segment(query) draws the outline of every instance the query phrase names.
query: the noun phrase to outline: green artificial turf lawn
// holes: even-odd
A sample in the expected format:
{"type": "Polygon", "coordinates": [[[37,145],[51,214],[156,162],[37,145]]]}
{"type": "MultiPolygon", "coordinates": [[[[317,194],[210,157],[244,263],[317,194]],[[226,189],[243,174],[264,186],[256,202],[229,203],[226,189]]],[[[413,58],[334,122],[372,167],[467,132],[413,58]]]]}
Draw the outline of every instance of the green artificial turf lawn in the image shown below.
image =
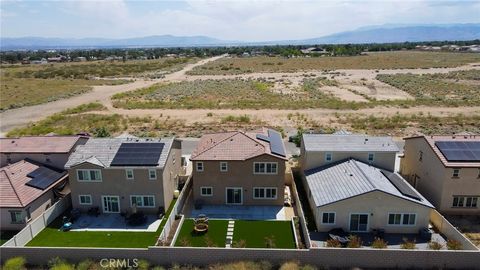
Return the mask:
{"type": "Polygon", "coordinates": [[[171,203],[169,208],[167,211],[165,216],[156,232],[137,232],[99,231],[77,232],[73,231],[67,232],[59,231],[59,229],[62,225],[61,215],[26,245],[29,246],[56,247],[102,247],[125,248],[146,248],[155,245],[156,241],[164,227],[176,201],[175,198],[171,203]]]}
{"type": "Polygon", "coordinates": [[[201,234],[197,234],[193,233],[194,223],[193,219],[185,219],[178,236],[176,241],[175,246],[184,246],[201,247],[205,247],[209,246],[206,240],[210,240],[210,247],[225,247],[225,243],[227,230],[228,220],[209,220],[209,228],[207,233],[201,234]]]}
{"type": "Polygon", "coordinates": [[[292,227],[290,221],[258,221],[236,220],[234,230],[233,241],[246,240],[246,248],[266,248],[265,237],[269,237],[273,236],[275,248],[292,249],[296,248],[292,227]]]}

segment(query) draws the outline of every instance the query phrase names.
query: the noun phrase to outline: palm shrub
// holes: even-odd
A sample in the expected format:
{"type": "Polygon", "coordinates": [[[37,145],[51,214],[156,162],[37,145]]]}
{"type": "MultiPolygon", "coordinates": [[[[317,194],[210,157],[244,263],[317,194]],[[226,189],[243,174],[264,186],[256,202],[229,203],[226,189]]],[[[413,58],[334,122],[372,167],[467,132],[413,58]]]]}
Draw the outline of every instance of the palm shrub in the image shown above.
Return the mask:
{"type": "Polygon", "coordinates": [[[428,244],[428,248],[432,250],[441,250],[443,247],[444,246],[440,243],[436,241],[430,241],[428,244]]]}
{"type": "Polygon", "coordinates": [[[415,240],[411,241],[410,241],[406,238],[404,238],[403,241],[404,242],[400,245],[401,249],[414,249],[416,248],[416,244],[415,240]]]}
{"type": "Polygon", "coordinates": [[[326,247],[331,247],[338,248],[342,247],[341,243],[338,240],[334,239],[328,239],[326,242],[326,247]]]}
{"type": "Polygon", "coordinates": [[[451,239],[448,240],[446,245],[447,245],[448,250],[460,250],[462,249],[462,245],[459,241],[451,239]]]}
{"type": "Polygon", "coordinates": [[[387,248],[388,244],[389,243],[384,240],[380,238],[376,237],[375,238],[371,245],[372,248],[381,249],[383,249],[387,248]]]}
{"type": "Polygon", "coordinates": [[[349,242],[347,244],[347,248],[361,248],[362,244],[361,238],[355,235],[350,235],[349,238],[349,242]]]}

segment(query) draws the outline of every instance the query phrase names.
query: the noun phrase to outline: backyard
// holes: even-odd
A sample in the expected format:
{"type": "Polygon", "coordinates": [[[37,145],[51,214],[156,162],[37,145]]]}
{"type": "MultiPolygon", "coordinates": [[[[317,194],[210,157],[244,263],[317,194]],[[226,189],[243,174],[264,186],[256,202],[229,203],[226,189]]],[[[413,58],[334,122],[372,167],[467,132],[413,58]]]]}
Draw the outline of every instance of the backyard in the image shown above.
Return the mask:
{"type": "Polygon", "coordinates": [[[26,246],[55,247],[101,247],[124,248],[146,248],[149,246],[154,246],[160,234],[163,229],[177,199],[174,199],[171,203],[162,221],[156,232],[133,232],[111,231],[76,231],[64,232],[58,229],[62,226],[62,215],[61,215],[30,241],[26,246]]]}
{"type": "MultiPolygon", "coordinates": [[[[292,226],[290,221],[263,221],[235,220],[234,227],[232,247],[235,248],[275,248],[292,249],[296,247],[292,226]]],[[[194,219],[186,219],[180,229],[175,245],[176,246],[211,247],[225,247],[227,231],[228,220],[209,220],[209,225],[208,232],[201,234],[197,234],[193,231],[194,223],[194,219]]]]}

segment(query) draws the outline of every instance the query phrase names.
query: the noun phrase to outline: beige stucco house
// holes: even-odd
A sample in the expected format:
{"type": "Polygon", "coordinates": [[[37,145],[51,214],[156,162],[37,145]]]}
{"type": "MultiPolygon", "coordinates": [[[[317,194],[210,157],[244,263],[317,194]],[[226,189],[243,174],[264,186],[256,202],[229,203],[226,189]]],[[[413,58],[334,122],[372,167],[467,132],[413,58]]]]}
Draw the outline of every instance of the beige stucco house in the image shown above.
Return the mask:
{"type": "Polygon", "coordinates": [[[1,167],[23,160],[27,158],[40,163],[63,170],[66,163],[71,153],[73,153],[78,145],[82,145],[86,143],[89,137],[84,136],[24,136],[26,137],[10,138],[0,138],[0,165],[1,167]]]}
{"type": "Polygon", "coordinates": [[[283,205],[284,201],[285,169],[286,154],[284,145],[280,134],[272,129],[264,129],[257,132],[242,132],[242,131],[208,134],[202,137],[190,159],[193,163],[192,177],[193,181],[193,197],[196,205],[283,205]]]}
{"type": "Polygon", "coordinates": [[[70,181],[73,207],[85,211],[97,207],[101,213],[132,213],[136,211],[141,211],[146,214],[161,214],[169,207],[178,184],[178,177],[181,167],[181,149],[180,142],[172,138],[168,139],[123,137],[124,138],[100,138],[90,139],[85,145],[79,146],[69,159],[65,166],[68,170],[70,181]]]}
{"type": "Polygon", "coordinates": [[[447,214],[469,214],[480,215],[480,135],[459,135],[455,136],[418,136],[405,138],[404,156],[401,160],[400,170],[402,175],[441,212],[447,214]]]}
{"type": "Polygon", "coordinates": [[[397,146],[391,137],[369,136],[365,135],[337,134],[303,134],[301,143],[300,156],[300,163],[302,170],[308,170],[336,162],[344,159],[353,158],[366,163],[388,170],[393,171],[395,167],[395,162],[396,156],[399,151],[397,146]]]}
{"type": "Polygon", "coordinates": [[[426,199],[412,188],[399,174],[376,167],[354,159],[347,159],[313,169],[304,171],[304,183],[310,205],[314,215],[318,231],[323,232],[339,227],[348,232],[369,232],[375,229],[381,229],[388,233],[418,233],[420,229],[428,228],[430,212],[433,207],[426,199]]]}
{"type": "Polygon", "coordinates": [[[27,223],[38,217],[47,209],[54,204],[57,198],[64,195],[67,178],[67,172],[46,166],[31,160],[25,159],[0,168],[0,230],[20,230],[25,227],[27,223]]]}

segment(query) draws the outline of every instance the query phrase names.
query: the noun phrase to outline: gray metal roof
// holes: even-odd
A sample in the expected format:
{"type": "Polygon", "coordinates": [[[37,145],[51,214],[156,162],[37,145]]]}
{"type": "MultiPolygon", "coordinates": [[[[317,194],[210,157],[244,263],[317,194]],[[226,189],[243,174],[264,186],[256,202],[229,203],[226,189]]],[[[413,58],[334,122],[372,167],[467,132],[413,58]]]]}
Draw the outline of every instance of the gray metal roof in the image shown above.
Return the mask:
{"type": "Polygon", "coordinates": [[[105,168],[109,167],[119,148],[122,143],[131,143],[160,142],[165,144],[165,145],[159,158],[159,162],[157,167],[163,168],[165,164],[173,142],[174,138],[140,138],[125,137],[121,138],[92,138],[88,140],[86,144],[77,146],[75,152],[71,154],[65,166],[66,169],[87,162],[105,168]]]}
{"type": "Polygon", "coordinates": [[[323,206],[373,191],[381,191],[403,199],[429,207],[434,208],[427,200],[405,181],[401,176],[396,173],[386,171],[353,159],[348,159],[317,168],[305,171],[306,180],[316,206],[323,206]],[[404,194],[405,190],[402,193],[391,181],[387,176],[391,177],[393,174],[397,180],[403,181],[403,188],[407,188],[410,194],[415,194],[418,200],[404,194]]]}
{"type": "Polygon", "coordinates": [[[336,134],[303,134],[303,141],[306,151],[310,151],[355,152],[397,152],[400,150],[391,137],[370,136],[364,135],[336,134]]]}

